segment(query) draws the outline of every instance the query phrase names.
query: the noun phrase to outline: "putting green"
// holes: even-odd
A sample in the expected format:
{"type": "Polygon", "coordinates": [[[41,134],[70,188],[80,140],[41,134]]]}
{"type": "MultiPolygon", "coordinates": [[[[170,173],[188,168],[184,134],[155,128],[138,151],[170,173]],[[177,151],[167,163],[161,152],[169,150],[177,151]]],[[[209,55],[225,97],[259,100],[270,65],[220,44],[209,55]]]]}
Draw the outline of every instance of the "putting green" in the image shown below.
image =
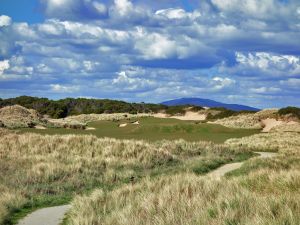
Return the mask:
{"type": "Polygon", "coordinates": [[[182,139],[189,141],[211,141],[217,143],[222,143],[226,140],[232,138],[238,138],[255,134],[260,132],[259,130],[251,129],[238,129],[228,128],[221,125],[214,124],[200,123],[193,121],[183,121],[175,119],[163,118],[146,117],[137,119],[140,124],[138,125],[131,123],[135,121],[134,119],[115,122],[111,121],[97,121],[89,123],[88,126],[96,129],[92,130],[78,130],[59,128],[52,128],[43,130],[26,128],[27,129],[21,129],[21,132],[31,132],[43,134],[91,134],[100,137],[109,137],[121,139],[132,139],[154,141],[165,139],[169,140],[182,139]],[[127,123],[127,126],[123,127],[117,125],[127,123]]]}

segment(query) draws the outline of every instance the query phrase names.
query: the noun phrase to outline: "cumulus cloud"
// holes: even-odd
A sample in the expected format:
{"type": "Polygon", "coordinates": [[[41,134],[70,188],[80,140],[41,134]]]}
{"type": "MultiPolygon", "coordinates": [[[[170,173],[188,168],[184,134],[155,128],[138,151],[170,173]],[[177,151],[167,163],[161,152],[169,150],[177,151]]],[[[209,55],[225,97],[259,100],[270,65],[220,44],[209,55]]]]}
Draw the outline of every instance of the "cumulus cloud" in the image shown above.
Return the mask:
{"type": "Polygon", "coordinates": [[[0,27],[8,26],[11,25],[12,21],[10,17],[5,15],[1,15],[0,18],[0,27]]]}
{"type": "Polygon", "coordinates": [[[289,77],[294,76],[300,76],[300,59],[298,56],[288,55],[283,55],[264,52],[246,53],[236,52],[236,58],[237,64],[233,67],[222,67],[221,70],[228,73],[232,73],[237,75],[256,76],[261,76],[276,77],[280,78],[283,76],[289,77]]]}
{"type": "Polygon", "coordinates": [[[80,87],[76,86],[67,86],[59,84],[50,84],[51,91],[58,93],[71,93],[78,92],[80,89],[80,87]]]}
{"type": "Polygon", "coordinates": [[[0,75],[2,75],[5,70],[9,69],[10,65],[9,64],[9,60],[3,60],[5,61],[0,61],[0,75]]]}
{"type": "Polygon", "coordinates": [[[226,78],[218,77],[214,77],[212,80],[213,89],[215,90],[219,90],[230,87],[231,86],[235,84],[235,80],[225,77],[226,78]]]}

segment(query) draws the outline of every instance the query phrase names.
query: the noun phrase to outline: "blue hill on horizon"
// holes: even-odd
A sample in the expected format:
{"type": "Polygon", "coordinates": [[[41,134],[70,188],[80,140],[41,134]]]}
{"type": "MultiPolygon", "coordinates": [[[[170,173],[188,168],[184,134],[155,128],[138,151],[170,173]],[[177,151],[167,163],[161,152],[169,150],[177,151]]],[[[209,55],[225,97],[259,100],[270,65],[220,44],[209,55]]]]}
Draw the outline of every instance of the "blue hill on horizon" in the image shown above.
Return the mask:
{"type": "Polygon", "coordinates": [[[236,104],[229,104],[223,103],[208,99],[196,98],[179,98],[181,99],[176,99],[163,102],[161,104],[169,106],[184,105],[192,105],[206,107],[222,107],[230,110],[239,111],[247,110],[248,111],[259,111],[260,109],[244,105],[236,104]]]}

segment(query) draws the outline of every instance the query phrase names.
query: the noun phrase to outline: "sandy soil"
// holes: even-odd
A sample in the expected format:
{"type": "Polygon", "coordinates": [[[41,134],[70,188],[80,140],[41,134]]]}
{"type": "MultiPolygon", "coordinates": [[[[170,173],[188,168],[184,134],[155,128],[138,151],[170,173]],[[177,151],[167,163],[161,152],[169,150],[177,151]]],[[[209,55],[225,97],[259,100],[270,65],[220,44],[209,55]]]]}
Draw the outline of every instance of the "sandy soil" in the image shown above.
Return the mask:
{"type": "Polygon", "coordinates": [[[70,205],[62,205],[64,206],[60,206],[47,208],[40,209],[30,214],[20,221],[17,225],[59,225],[62,221],[66,212],[70,209],[70,205]]]}
{"type": "Polygon", "coordinates": [[[84,130],[96,130],[96,128],[92,127],[88,127],[84,130]]]}
{"type": "Polygon", "coordinates": [[[261,121],[261,122],[263,126],[263,128],[262,132],[269,132],[271,129],[284,123],[283,121],[279,121],[273,118],[268,118],[261,121]]]}
{"type": "Polygon", "coordinates": [[[197,112],[185,112],[187,113],[183,116],[169,116],[166,114],[165,113],[161,113],[153,114],[154,117],[161,118],[172,118],[182,120],[199,120],[201,121],[206,120],[206,114],[200,114],[197,112]]]}
{"type": "Polygon", "coordinates": [[[48,128],[45,127],[40,125],[36,125],[35,128],[36,129],[40,129],[43,130],[48,128]]]}

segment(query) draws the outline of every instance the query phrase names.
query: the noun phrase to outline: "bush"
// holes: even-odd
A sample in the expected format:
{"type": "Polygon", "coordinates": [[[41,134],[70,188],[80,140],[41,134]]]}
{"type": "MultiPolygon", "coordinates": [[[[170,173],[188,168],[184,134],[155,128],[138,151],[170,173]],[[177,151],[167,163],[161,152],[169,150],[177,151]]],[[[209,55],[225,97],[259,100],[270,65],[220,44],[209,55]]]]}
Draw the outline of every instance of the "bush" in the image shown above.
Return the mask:
{"type": "Polygon", "coordinates": [[[278,114],[282,116],[284,115],[291,114],[299,119],[300,119],[300,108],[296,107],[294,107],[288,106],[290,107],[282,108],[278,111],[278,114]]]}

